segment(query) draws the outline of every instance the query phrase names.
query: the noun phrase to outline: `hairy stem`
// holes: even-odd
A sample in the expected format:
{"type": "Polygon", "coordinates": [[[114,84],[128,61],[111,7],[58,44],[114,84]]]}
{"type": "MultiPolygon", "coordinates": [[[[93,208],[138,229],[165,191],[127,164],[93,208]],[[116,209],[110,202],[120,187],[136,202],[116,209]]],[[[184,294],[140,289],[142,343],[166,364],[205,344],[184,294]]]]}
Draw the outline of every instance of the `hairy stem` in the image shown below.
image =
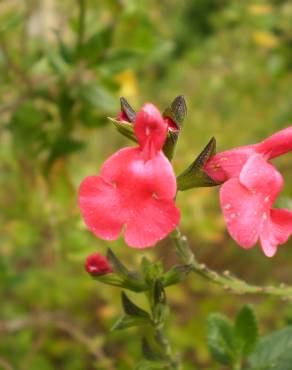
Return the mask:
{"type": "Polygon", "coordinates": [[[190,248],[186,237],[182,235],[178,227],[170,236],[176,247],[178,254],[182,259],[184,263],[188,265],[192,271],[198,274],[204,278],[214,283],[222,286],[227,291],[237,294],[259,294],[273,296],[292,301],[292,287],[281,283],[280,286],[261,286],[251,285],[244,281],[232,275],[229,271],[225,271],[221,274],[208,268],[205,264],[202,264],[197,261],[195,255],[190,248]]]}

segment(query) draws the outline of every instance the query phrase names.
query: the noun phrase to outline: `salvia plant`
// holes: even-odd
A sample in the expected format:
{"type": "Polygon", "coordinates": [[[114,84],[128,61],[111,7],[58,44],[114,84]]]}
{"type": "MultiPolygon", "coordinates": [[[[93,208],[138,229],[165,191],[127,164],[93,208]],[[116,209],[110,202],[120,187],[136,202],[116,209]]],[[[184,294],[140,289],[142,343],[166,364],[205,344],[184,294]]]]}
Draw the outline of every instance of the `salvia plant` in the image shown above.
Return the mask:
{"type": "MultiPolygon", "coordinates": [[[[168,239],[176,250],[179,262],[166,271],[161,261],[152,262],[144,256],[138,267],[129,269],[109,248],[106,257],[95,252],[86,259],[86,270],[97,282],[121,288],[122,314],[114,324],[111,330],[126,330],[131,327],[145,327],[145,335],[141,339],[143,359],[136,364],[135,370],[183,369],[180,354],[174,349],[167,336],[166,322],[169,311],[166,292],[169,286],[181,283],[190,273],[195,273],[235,294],[263,294],[276,296],[289,302],[292,298],[292,287],[283,285],[262,287],[249,284],[237,278],[228,271],[221,274],[198,262],[179,226],[181,215],[176,203],[179,192],[202,187],[220,186],[220,203],[228,232],[241,248],[249,249],[258,244],[266,257],[273,257],[280,246],[287,241],[292,232],[292,210],[275,208],[274,204],[283,186],[283,177],[270,161],[275,158],[292,150],[292,126],[278,132],[259,143],[236,148],[216,154],[216,141],[213,137],[193,162],[177,177],[172,166],[172,161],[187,112],[184,96],[179,96],[161,113],[152,103],[145,103],[137,113],[125,99],[121,97],[121,110],[117,117],[111,119],[117,131],[132,141],[134,145],[119,150],[104,162],[98,175],[88,176],[82,181],[79,191],[79,205],[84,222],[90,231],[99,238],[109,241],[116,240],[122,235],[127,246],[137,249],[154,247],[160,240],[168,239]],[[141,307],[127,295],[127,290],[139,294],[145,294],[149,307],[141,307]]],[[[246,305],[239,312],[233,321],[218,313],[211,314],[207,319],[208,335],[207,342],[214,360],[230,369],[262,370],[267,369],[292,370],[292,327],[287,327],[259,339],[257,320],[251,305],[246,305]]]]}

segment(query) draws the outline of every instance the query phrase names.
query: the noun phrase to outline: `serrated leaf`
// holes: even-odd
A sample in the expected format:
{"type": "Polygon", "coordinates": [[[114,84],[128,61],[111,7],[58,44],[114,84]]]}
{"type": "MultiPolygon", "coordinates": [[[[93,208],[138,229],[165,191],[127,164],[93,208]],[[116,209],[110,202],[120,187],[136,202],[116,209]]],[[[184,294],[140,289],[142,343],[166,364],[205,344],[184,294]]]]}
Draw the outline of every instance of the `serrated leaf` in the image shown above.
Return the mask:
{"type": "Polygon", "coordinates": [[[233,329],[231,324],[229,320],[224,316],[218,313],[209,315],[207,322],[208,324],[208,343],[209,349],[214,359],[223,364],[228,365],[233,364],[236,357],[234,342],[233,329]]]}
{"type": "Polygon", "coordinates": [[[131,274],[130,273],[128,269],[126,267],[118,258],[113,252],[110,248],[108,248],[107,253],[107,258],[112,266],[115,272],[119,273],[119,274],[127,276],[131,274]]]}
{"type": "Polygon", "coordinates": [[[145,318],[149,320],[150,320],[150,317],[148,313],[144,310],[139,307],[131,301],[127,295],[123,292],[121,294],[122,303],[124,311],[127,315],[131,316],[135,316],[145,318]]]}
{"type": "Polygon", "coordinates": [[[249,365],[251,370],[291,370],[292,358],[292,327],[287,327],[287,328],[273,332],[272,334],[265,336],[259,340],[254,352],[251,355],[248,360],[249,365]]]}
{"type": "Polygon", "coordinates": [[[141,317],[125,315],[124,315],[120,317],[112,327],[111,329],[112,331],[125,329],[128,328],[137,326],[146,325],[150,323],[148,319],[141,317]]]}
{"type": "Polygon", "coordinates": [[[191,165],[177,177],[177,184],[178,190],[182,191],[190,189],[196,187],[206,187],[215,186],[219,184],[211,178],[206,173],[203,168],[206,163],[211,156],[216,153],[216,141],[213,136],[209,142],[202,151],[191,165]]]}
{"type": "Polygon", "coordinates": [[[246,355],[251,353],[255,348],[258,337],[258,327],[256,318],[253,310],[250,306],[246,305],[240,311],[236,318],[235,323],[234,329],[235,339],[237,343],[237,349],[239,349],[242,355],[246,355]]]}

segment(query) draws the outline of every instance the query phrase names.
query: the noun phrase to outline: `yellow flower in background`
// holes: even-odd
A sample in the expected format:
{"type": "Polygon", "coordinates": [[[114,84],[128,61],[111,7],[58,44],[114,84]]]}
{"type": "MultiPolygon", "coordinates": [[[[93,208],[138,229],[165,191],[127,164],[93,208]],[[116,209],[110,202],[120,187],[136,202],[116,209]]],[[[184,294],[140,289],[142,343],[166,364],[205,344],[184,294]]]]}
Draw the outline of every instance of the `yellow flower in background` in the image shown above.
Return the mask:
{"type": "Polygon", "coordinates": [[[120,84],[120,88],[119,95],[121,96],[125,96],[130,99],[136,97],[138,93],[138,85],[137,81],[136,76],[133,70],[129,69],[126,70],[116,75],[115,80],[120,84]]]}
{"type": "Polygon", "coordinates": [[[265,48],[270,49],[274,48],[278,46],[279,42],[278,38],[276,37],[271,33],[267,31],[254,31],[252,34],[252,38],[256,44],[260,46],[265,48]]]}
{"type": "Polygon", "coordinates": [[[248,9],[250,14],[255,15],[263,15],[270,14],[272,11],[272,7],[268,5],[257,5],[256,4],[249,6],[249,8],[248,9]]]}

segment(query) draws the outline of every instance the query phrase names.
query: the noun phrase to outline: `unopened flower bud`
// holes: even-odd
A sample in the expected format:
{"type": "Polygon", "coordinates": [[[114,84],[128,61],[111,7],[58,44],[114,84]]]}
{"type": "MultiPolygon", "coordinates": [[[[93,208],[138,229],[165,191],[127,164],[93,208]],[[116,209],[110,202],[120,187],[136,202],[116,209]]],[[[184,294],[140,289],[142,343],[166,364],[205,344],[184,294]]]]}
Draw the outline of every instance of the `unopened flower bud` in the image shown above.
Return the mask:
{"type": "Polygon", "coordinates": [[[93,253],[86,258],[86,261],[85,268],[88,273],[94,276],[99,276],[108,274],[113,272],[112,268],[109,262],[106,257],[103,256],[98,253],[93,253]]]}

